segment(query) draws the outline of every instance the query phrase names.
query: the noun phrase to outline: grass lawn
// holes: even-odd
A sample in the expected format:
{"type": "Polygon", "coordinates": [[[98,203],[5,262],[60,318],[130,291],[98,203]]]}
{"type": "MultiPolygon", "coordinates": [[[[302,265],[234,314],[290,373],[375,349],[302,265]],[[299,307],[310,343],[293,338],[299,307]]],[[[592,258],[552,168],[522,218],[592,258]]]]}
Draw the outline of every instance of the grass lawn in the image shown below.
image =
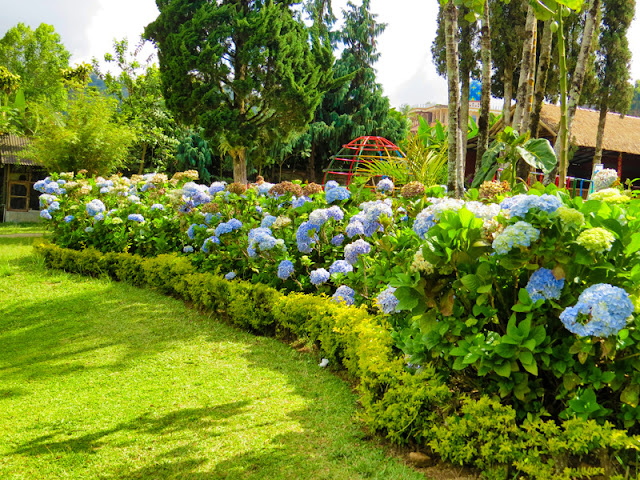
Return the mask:
{"type": "Polygon", "coordinates": [[[0,235],[4,235],[24,233],[44,233],[46,230],[46,223],[0,223],[0,235]]]}
{"type": "Polygon", "coordinates": [[[32,238],[0,238],[0,479],[26,479],[198,479],[425,479],[423,475],[387,456],[383,448],[367,441],[356,420],[356,400],[347,384],[317,366],[318,360],[269,338],[260,338],[234,329],[185,307],[182,302],[152,292],[105,280],[96,280],[45,269],[31,251],[32,238]]]}

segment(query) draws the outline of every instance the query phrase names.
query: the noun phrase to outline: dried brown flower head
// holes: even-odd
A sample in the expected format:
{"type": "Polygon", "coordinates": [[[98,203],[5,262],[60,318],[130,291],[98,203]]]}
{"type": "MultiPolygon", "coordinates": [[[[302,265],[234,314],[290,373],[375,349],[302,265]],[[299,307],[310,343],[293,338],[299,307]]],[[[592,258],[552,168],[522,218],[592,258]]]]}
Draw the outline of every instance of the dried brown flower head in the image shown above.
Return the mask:
{"type": "Polygon", "coordinates": [[[276,184],[269,190],[269,195],[285,195],[286,193],[290,193],[298,197],[302,196],[303,192],[301,186],[290,182],[287,181],[276,184]]]}
{"type": "Polygon", "coordinates": [[[421,196],[425,193],[425,185],[418,181],[412,181],[403,186],[400,193],[405,198],[409,198],[421,196]]]}

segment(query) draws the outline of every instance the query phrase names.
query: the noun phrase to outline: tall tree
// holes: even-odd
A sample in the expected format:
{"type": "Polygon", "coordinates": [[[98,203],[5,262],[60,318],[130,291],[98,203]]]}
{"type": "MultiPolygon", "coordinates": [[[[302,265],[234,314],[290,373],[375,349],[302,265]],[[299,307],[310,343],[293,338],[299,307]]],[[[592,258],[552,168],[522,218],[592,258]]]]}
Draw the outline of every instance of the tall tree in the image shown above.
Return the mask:
{"type": "Polygon", "coordinates": [[[325,94],[322,102],[315,115],[315,120],[306,134],[296,139],[298,148],[307,158],[328,160],[331,156],[339,151],[342,145],[360,136],[371,135],[382,136],[396,143],[404,139],[408,131],[407,124],[392,113],[388,98],[383,95],[382,87],[376,80],[375,64],[378,60],[377,39],[387,25],[377,22],[377,15],[371,12],[370,0],[364,0],[360,6],[348,1],[347,9],[343,11],[344,27],[334,35],[339,45],[344,46],[340,58],[336,61],[334,69],[335,80],[334,87],[325,94]]]}
{"type": "Polygon", "coordinates": [[[117,119],[117,101],[93,89],[76,88],[72,92],[65,113],[60,113],[50,106],[41,108],[40,114],[45,120],[42,124],[29,149],[29,155],[36,159],[50,171],[77,171],[85,168],[92,174],[108,174],[125,165],[129,148],[136,135],[126,126],[119,123],[117,119]]]}
{"type": "Polygon", "coordinates": [[[478,134],[476,160],[476,171],[478,171],[484,154],[488,148],[489,138],[490,102],[492,53],[491,50],[491,30],[489,0],[485,0],[481,23],[481,38],[480,42],[481,48],[482,78],[482,82],[480,106],[480,111],[478,121],[478,134]]]}
{"type": "MultiPolygon", "coordinates": [[[[128,39],[114,40],[113,53],[104,54],[105,63],[115,66],[115,73],[108,71],[100,76],[104,81],[107,92],[119,100],[120,106],[120,113],[125,123],[136,133],[135,151],[138,161],[136,167],[141,174],[147,164],[156,170],[164,170],[172,160],[178,144],[178,126],[171,113],[166,107],[162,91],[162,86],[159,69],[148,60],[142,62],[139,57],[143,44],[142,42],[130,53],[128,39]]],[[[99,74],[98,65],[94,60],[94,68],[99,74]]]]}
{"type": "Polygon", "coordinates": [[[5,67],[12,73],[21,77],[21,86],[28,101],[49,101],[55,108],[62,109],[66,103],[67,93],[61,81],[61,70],[68,67],[70,54],[61,42],[61,38],[55,31],[53,26],[43,23],[33,30],[22,22],[7,31],[0,41],[0,65],[5,67]]]}
{"type": "Polygon", "coordinates": [[[145,29],[145,35],[156,43],[159,49],[160,68],[167,104],[184,122],[201,125],[209,137],[221,132],[234,158],[234,181],[247,183],[246,154],[248,149],[271,134],[286,136],[287,132],[303,130],[311,120],[331,77],[333,58],[330,45],[315,38],[310,46],[310,33],[292,7],[295,2],[287,0],[273,1],[228,0],[223,2],[213,2],[202,0],[156,0],[161,15],[145,29]]]}
{"type": "Polygon", "coordinates": [[[518,87],[516,95],[516,106],[513,121],[513,128],[522,134],[527,128],[527,122],[531,107],[529,95],[529,91],[533,89],[531,84],[535,67],[535,63],[537,31],[537,20],[532,6],[530,4],[527,10],[527,17],[525,29],[525,34],[523,42],[518,87]]]}
{"type": "Polygon", "coordinates": [[[604,0],[598,55],[597,70],[600,86],[598,93],[600,114],[596,142],[596,147],[593,164],[601,163],[604,133],[608,111],[616,111],[624,114],[628,110],[633,94],[633,89],[629,81],[631,54],[628,47],[627,33],[635,12],[635,0],[604,0]]]}
{"type": "Polygon", "coordinates": [[[504,99],[503,112],[503,120],[505,125],[511,125],[512,121],[511,114],[511,103],[514,98],[514,87],[517,83],[519,76],[519,65],[521,58],[527,7],[522,1],[511,1],[507,3],[500,1],[491,1],[490,6],[491,38],[491,48],[493,69],[495,73],[492,79],[492,95],[504,99]]]}

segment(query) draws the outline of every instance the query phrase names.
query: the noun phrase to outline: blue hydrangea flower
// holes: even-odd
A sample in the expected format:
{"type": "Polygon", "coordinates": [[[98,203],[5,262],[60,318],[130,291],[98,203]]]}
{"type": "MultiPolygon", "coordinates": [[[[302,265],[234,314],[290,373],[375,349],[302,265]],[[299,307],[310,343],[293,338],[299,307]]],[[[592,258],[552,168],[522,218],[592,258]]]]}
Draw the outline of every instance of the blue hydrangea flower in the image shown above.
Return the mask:
{"type": "Polygon", "coordinates": [[[272,215],[267,215],[262,219],[261,223],[261,227],[270,228],[273,224],[276,221],[277,217],[272,215]]]}
{"type": "Polygon", "coordinates": [[[53,218],[48,210],[41,210],[39,215],[41,216],[39,217],[46,219],[46,220],[50,220],[53,218]]]}
{"type": "Polygon", "coordinates": [[[140,223],[144,223],[145,221],[144,217],[140,214],[129,214],[128,217],[129,220],[140,223]]]}
{"type": "Polygon", "coordinates": [[[325,198],[327,202],[331,204],[336,201],[348,200],[351,196],[349,190],[344,187],[337,186],[337,187],[332,188],[325,193],[325,198]]]}
{"type": "Polygon", "coordinates": [[[336,181],[332,180],[331,180],[327,182],[324,188],[325,188],[325,192],[327,192],[334,188],[339,187],[339,185],[336,181]]]}
{"type": "Polygon", "coordinates": [[[45,189],[47,182],[44,180],[40,180],[36,182],[35,181],[33,188],[37,191],[43,193],[45,193],[45,189]]]}
{"type": "Polygon", "coordinates": [[[400,301],[395,297],[394,293],[397,289],[389,286],[379,294],[375,299],[376,306],[385,314],[390,314],[396,312],[397,307],[400,301]]]}
{"type": "Polygon", "coordinates": [[[64,217],[64,219],[65,223],[69,223],[74,220],[75,217],[72,215],[68,215],[64,217]]]}
{"type": "Polygon", "coordinates": [[[186,253],[192,253],[194,250],[193,246],[189,245],[187,245],[183,247],[183,252],[186,253]]]}
{"type": "Polygon", "coordinates": [[[285,280],[291,276],[294,270],[294,264],[289,260],[284,260],[280,262],[278,268],[277,275],[281,280],[285,280]]]}
{"type": "Polygon", "coordinates": [[[208,193],[211,195],[215,195],[217,193],[224,191],[226,187],[226,183],[224,182],[213,182],[208,189],[208,193]]]}
{"type": "Polygon", "coordinates": [[[261,195],[267,195],[271,189],[274,185],[273,183],[265,182],[259,185],[258,186],[258,193],[261,195]]]}
{"type": "Polygon", "coordinates": [[[196,228],[200,229],[202,228],[206,229],[206,225],[202,224],[191,224],[188,229],[187,232],[187,236],[192,240],[194,239],[196,235],[196,231],[195,230],[196,228]]]}
{"type": "Polygon", "coordinates": [[[520,221],[515,224],[506,227],[504,231],[497,236],[493,242],[492,246],[496,253],[503,255],[506,254],[515,246],[529,247],[531,243],[537,241],[540,235],[540,231],[527,222],[520,221]]]}
{"type": "Polygon", "coordinates": [[[335,235],[331,240],[331,244],[335,246],[340,246],[344,242],[345,236],[342,234],[337,234],[339,235],[335,235]]]}
{"type": "Polygon", "coordinates": [[[317,286],[322,284],[328,281],[330,277],[330,273],[324,268],[320,268],[315,270],[310,273],[310,280],[312,284],[317,286]]]}
{"type": "Polygon", "coordinates": [[[344,218],[344,212],[339,206],[335,205],[328,208],[326,211],[328,217],[333,219],[336,221],[342,221],[344,218]]]}
{"type": "Polygon", "coordinates": [[[343,302],[347,305],[353,305],[354,301],[355,291],[351,288],[345,285],[341,285],[332,296],[332,300],[339,303],[343,302]]]}
{"type": "Polygon", "coordinates": [[[221,222],[215,229],[215,235],[219,237],[225,234],[232,232],[233,230],[232,226],[229,223],[225,222],[221,222]]]}
{"type": "Polygon", "coordinates": [[[258,214],[262,214],[263,212],[263,208],[260,206],[256,206],[255,209],[258,214]]]}
{"type": "Polygon", "coordinates": [[[89,226],[90,227],[87,227],[83,230],[87,233],[90,233],[94,231],[94,228],[89,226]]]}
{"type": "Polygon", "coordinates": [[[140,198],[136,195],[129,195],[127,199],[128,199],[129,202],[134,203],[140,203],[140,198]]]}
{"type": "Polygon", "coordinates": [[[231,218],[227,223],[231,226],[232,230],[238,230],[242,228],[243,227],[243,223],[235,218],[231,218]]]}
{"type": "Polygon", "coordinates": [[[566,308],[560,316],[560,320],[569,331],[581,337],[590,336],[605,338],[616,334],[626,326],[627,320],[635,310],[627,292],[624,289],[607,284],[596,284],[583,291],[575,306],[566,308]]]}
{"type": "Polygon", "coordinates": [[[345,260],[337,260],[330,266],[329,270],[330,274],[336,274],[340,273],[342,274],[346,274],[353,271],[353,267],[350,263],[345,260]]]}
{"type": "Polygon", "coordinates": [[[182,198],[182,202],[179,208],[179,212],[184,213],[189,213],[195,208],[195,204],[193,200],[184,196],[182,198]]]}
{"type": "Polygon", "coordinates": [[[232,271],[231,271],[227,273],[224,278],[227,280],[231,280],[235,278],[236,276],[236,272],[232,271]]]}
{"type": "Polygon", "coordinates": [[[501,209],[508,209],[512,217],[519,217],[524,218],[531,209],[538,209],[550,213],[556,211],[562,204],[561,200],[557,197],[549,194],[544,194],[540,196],[534,195],[521,194],[510,198],[505,199],[500,205],[501,209]]]}
{"type": "Polygon", "coordinates": [[[42,208],[49,205],[54,202],[57,201],[57,197],[53,195],[45,194],[43,194],[39,196],[39,204],[41,208],[42,208]]]}
{"type": "Polygon", "coordinates": [[[299,198],[293,198],[292,201],[292,206],[294,209],[303,206],[305,203],[313,201],[307,196],[303,196],[299,198]]]}
{"type": "Polygon", "coordinates": [[[49,204],[48,209],[49,212],[52,212],[60,209],[60,204],[58,201],[54,201],[49,204]]]}
{"type": "Polygon", "coordinates": [[[164,211],[164,205],[156,203],[151,206],[151,210],[157,210],[164,211]]]}
{"type": "Polygon", "coordinates": [[[182,195],[186,196],[187,197],[192,197],[197,193],[202,191],[201,186],[197,184],[194,182],[188,182],[183,185],[182,190],[182,195]]]}
{"type": "Polygon", "coordinates": [[[352,216],[351,222],[346,226],[345,232],[349,238],[353,238],[355,236],[360,235],[364,235],[364,226],[362,222],[354,219],[352,216]]]}
{"type": "Polygon", "coordinates": [[[533,273],[526,287],[530,297],[534,302],[540,299],[559,299],[565,282],[565,279],[556,279],[551,270],[546,268],[540,268],[533,273]]]}
{"type": "Polygon", "coordinates": [[[312,251],[310,246],[318,241],[317,231],[319,230],[319,226],[315,225],[308,221],[301,223],[296,232],[296,238],[297,246],[298,250],[302,253],[309,253],[312,251]]]}
{"type": "Polygon", "coordinates": [[[49,182],[51,183],[46,184],[44,188],[45,193],[54,195],[58,195],[62,194],[62,190],[57,182],[49,182]]]}
{"type": "Polygon", "coordinates": [[[103,187],[98,191],[102,194],[107,194],[111,192],[112,190],[112,188],[110,187],[103,187]]]}
{"type": "Polygon", "coordinates": [[[256,253],[256,249],[260,249],[262,251],[272,250],[273,248],[278,247],[285,249],[284,240],[273,237],[272,232],[269,228],[259,227],[249,231],[248,236],[249,243],[248,252],[251,257],[254,257],[256,253]]]}
{"type": "Polygon", "coordinates": [[[104,213],[98,213],[93,217],[94,219],[94,221],[103,221],[104,219],[104,213]]]}
{"type": "Polygon", "coordinates": [[[368,254],[371,250],[371,245],[362,239],[359,239],[354,242],[346,246],[344,252],[346,261],[353,265],[357,264],[358,256],[364,254],[368,254]]]}
{"type": "Polygon", "coordinates": [[[381,180],[380,181],[376,187],[377,192],[388,193],[393,192],[394,188],[394,184],[393,183],[390,179],[386,178],[385,178],[381,180]]]}
{"type": "Polygon", "coordinates": [[[209,246],[212,245],[219,244],[220,240],[215,236],[211,236],[204,240],[201,250],[205,253],[209,253],[209,246]]]}
{"type": "Polygon", "coordinates": [[[326,209],[316,209],[310,213],[309,218],[309,222],[319,227],[323,225],[328,221],[329,217],[326,209]]]}
{"type": "Polygon", "coordinates": [[[98,199],[95,199],[90,202],[86,204],[86,210],[89,215],[93,217],[94,216],[99,213],[103,212],[107,209],[106,208],[103,202],[98,199]]]}
{"type": "Polygon", "coordinates": [[[208,203],[211,201],[211,197],[205,192],[201,191],[197,191],[193,196],[192,199],[194,203],[195,207],[196,206],[208,203]]]}

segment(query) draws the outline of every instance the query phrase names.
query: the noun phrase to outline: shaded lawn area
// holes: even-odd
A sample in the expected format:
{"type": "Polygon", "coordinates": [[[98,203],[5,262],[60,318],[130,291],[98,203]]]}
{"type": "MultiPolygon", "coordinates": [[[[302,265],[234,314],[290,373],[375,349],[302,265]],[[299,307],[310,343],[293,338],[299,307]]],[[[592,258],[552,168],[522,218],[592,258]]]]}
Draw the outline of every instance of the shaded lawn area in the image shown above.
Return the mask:
{"type": "Polygon", "coordinates": [[[145,290],[106,280],[96,280],[45,269],[31,250],[32,238],[0,239],[0,477],[4,479],[330,479],[422,479],[426,478],[386,455],[384,449],[366,441],[357,421],[356,400],[347,384],[317,366],[317,359],[300,353],[277,341],[244,333],[186,308],[182,302],[145,290]]]}
{"type": "Polygon", "coordinates": [[[47,224],[40,222],[42,223],[0,223],[0,235],[20,234],[27,233],[35,233],[44,234],[47,229],[47,224]]]}

